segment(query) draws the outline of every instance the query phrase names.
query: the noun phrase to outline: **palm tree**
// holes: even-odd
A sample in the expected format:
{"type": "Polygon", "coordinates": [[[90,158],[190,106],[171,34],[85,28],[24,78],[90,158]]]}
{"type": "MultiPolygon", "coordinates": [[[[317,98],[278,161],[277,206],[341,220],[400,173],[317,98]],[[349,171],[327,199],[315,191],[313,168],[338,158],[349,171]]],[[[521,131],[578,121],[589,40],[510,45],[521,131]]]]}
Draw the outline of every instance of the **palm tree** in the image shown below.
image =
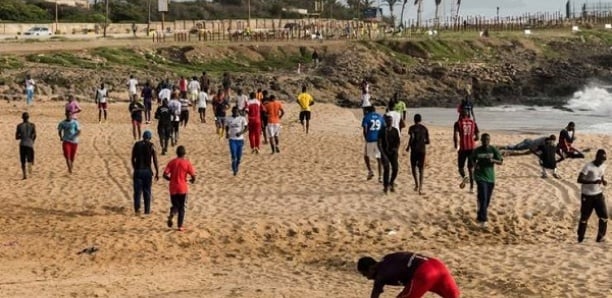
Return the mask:
{"type": "Polygon", "coordinates": [[[390,12],[391,16],[391,20],[392,20],[393,27],[395,27],[395,16],[393,12],[394,7],[398,2],[400,0],[384,0],[385,2],[389,7],[390,12]]]}
{"type": "Polygon", "coordinates": [[[408,1],[409,0],[404,0],[402,6],[401,14],[400,17],[400,21],[402,28],[405,27],[404,24],[403,17],[404,19],[404,14],[405,6],[407,5],[408,1]]]}
{"type": "Polygon", "coordinates": [[[417,28],[420,28],[422,19],[422,5],[423,1],[421,0],[415,0],[415,5],[418,5],[417,12],[417,25],[416,23],[417,28]]]}
{"type": "Polygon", "coordinates": [[[435,0],[435,25],[438,26],[440,21],[439,18],[439,8],[442,1],[443,0],[435,0]]]}

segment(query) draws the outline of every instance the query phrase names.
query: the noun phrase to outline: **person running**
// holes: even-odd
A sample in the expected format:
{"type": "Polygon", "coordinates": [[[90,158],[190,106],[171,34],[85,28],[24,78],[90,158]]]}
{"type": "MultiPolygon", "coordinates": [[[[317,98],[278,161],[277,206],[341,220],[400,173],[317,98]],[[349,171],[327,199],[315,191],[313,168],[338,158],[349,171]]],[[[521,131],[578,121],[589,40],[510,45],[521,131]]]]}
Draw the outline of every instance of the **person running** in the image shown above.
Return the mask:
{"type": "Polygon", "coordinates": [[[180,98],[181,107],[180,118],[180,122],[184,128],[187,124],[189,120],[189,107],[191,104],[191,102],[186,98],[180,98]]]}
{"type": "Polygon", "coordinates": [[[475,141],[478,141],[479,135],[478,125],[468,116],[468,110],[463,110],[460,119],[454,123],[454,128],[453,139],[455,148],[458,152],[458,168],[461,179],[460,188],[464,188],[469,178],[470,186],[470,192],[473,192],[473,166],[472,162],[469,158],[475,146],[475,141]],[[466,176],[465,169],[465,164],[467,160],[468,176],[466,176]]]}
{"type": "Polygon", "coordinates": [[[231,158],[231,166],[234,177],[238,173],[242,155],[244,143],[244,134],[247,130],[247,121],[244,117],[240,115],[238,106],[234,106],[231,111],[233,115],[227,119],[226,124],[226,137],[229,141],[229,145],[231,158]]]}
{"type": "Polygon", "coordinates": [[[391,254],[385,255],[380,262],[368,256],[362,257],[358,260],[357,269],[361,274],[370,280],[375,280],[370,297],[377,298],[383,293],[384,286],[388,285],[392,286],[401,285],[405,287],[397,297],[406,298],[422,298],[428,291],[437,294],[444,298],[459,298],[460,292],[453,277],[443,262],[438,259],[410,252],[397,252],[391,254]]]}
{"type": "Polygon", "coordinates": [[[541,178],[548,178],[547,174],[546,169],[552,170],[554,178],[558,179],[562,178],[557,174],[556,168],[557,160],[556,158],[557,152],[556,138],[555,135],[551,135],[545,139],[545,143],[540,145],[534,149],[529,149],[532,153],[538,156],[540,165],[542,170],[541,178]]]}
{"type": "Polygon", "coordinates": [[[187,95],[188,87],[188,82],[184,76],[180,76],[180,78],[177,85],[178,85],[179,97],[179,98],[184,99],[182,98],[187,98],[188,94],[187,95]]]}
{"type": "Polygon", "coordinates": [[[378,135],[378,146],[381,154],[381,158],[383,169],[383,191],[386,195],[388,191],[395,192],[395,180],[397,177],[399,165],[398,162],[398,155],[400,143],[400,137],[399,130],[392,126],[392,119],[389,115],[384,117],[385,124],[384,129],[381,129],[378,135]]]}
{"type": "Polygon", "coordinates": [[[142,140],[135,143],[132,149],[131,161],[134,172],[133,171],[134,194],[133,198],[134,202],[134,209],[136,215],[140,214],[140,198],[142,194],[144,202],[144,214],[147,215],[151,213],[151,193],[153,176],[156,182],[159,178],[159,172],[157,156],[154,144],[151,141],[152,137],[152,133],[148,130],[143,133],[142,140]],[[154,177],[151,165],[152,161],[155,169],[155,175],[154,177]]]}
{"type": "Polygon", "coordinates": [[[188,191],[187,176],[190,176],[190,183],[194,184],[196,180],[196,176],[194,168],[190,161],[185,158],[186,152],[185,147],[181,145],[177,147],[176,151],[177,157],[171,160],[164,169],[163,178],[169,181],[169,188],[171,203],[171,207],[167,221],[167,225],[170,229],[173,225],[173,219],[174,215],[178,214],[178,221],[177,223],[179,231],[184,231],[185,204],[186,205],[188,191]]]}
{"type": "Polygon", "coordinates": [[[26,77],[24,84],[25,85],[26,97],[26,103],[29,107],[33,102],[35,87],[36,86],[35,82],[31,77],[29,74],[26,77]]]}
{"type": "Polygon", "coordinates": [[[131,116],[132,128],[133,136],[134,140],[138,140],[140,138],[141,132],[141,128],[143,117],[144,106],[139,102],[138,102],[136,97],[133,97],[132,101],[130,103],[128,108],[131,116]]]}
{"type": "Polygon", "coordinates": [[[242,89],[238,89],[237,92],[236,101],[236,105],[238,108],[239,114],[242,116],[246,115],[245,114],[246,109],[247,105],[248,97],[245,93],[244,95],[242,89]]]}
{"type": "Polygon", "coordinates": [[[68,171],[72,175],[74,162],[76,154],[78,147],[78,138],[80,135],[81,131],[79,123],[77,120],[71,117],[71,113],[67,111],[65,114],[66,118],[58,124],[58,133],[60,140],[62,143],[62,147],[68,170],[68,171]]]}
{"type": "Polygon", "coordinates": [[[366,114],[362,120],[363,136],[366,142],[365,146],[364,159],[368,172],[367,176],[367,180],[371,180],[374,176],[370,162],[370,158],[374,158],[377,160],[378,168],[378,178],[380,183],[383,182],[381,174],[381,154],[378,147],[378,140],[380,131],[385,128],[385,123],[383,117],[379,114],[375,112],[375,107],[370,106],[366,108],[366,114]]]}
{"type": "Polygon", "coordinates": [[[198,100],[201,89],[201,85],[196,76],[193,76],[191,81],[189,82],[187,87],[189,92],[189,98],[188,98],[195,111],[197,102],[198,100]]]}
{"type": "Polygon", "coordinates": [[[15,138],[20,141],[19,144],[19,150],[21,166],[24,181],[27,178],[27,174],[31,175],[32,171],[32,167],[34,163],[34,143],[36,139],[36,127],[34,123],[29,122],[29,113],[25,112],[22,115],[22,123],[18,124],[16,128],[16,133],[15,138]]]}
{"type": "Polygon", "coordinates": [[[219,90],[217,94],[213,100],[213,107],[215,118],[215,122],[217,133],[221,139],[224,134],[225,122],[226,112],[230,105],[228,100],[223,90],[219,90]]]}
{"type": "Polygon", "coordinates": [[[477,221],[482,228],[487,228],[487,210],[492,198],[492,195],[495,184],[495,178],[494,165],[502,165],[503,161],[502,155],[500,153],[495,147],[490,145],[490,136],[486,133],[482,135],[481,146],[473,150],[470,159],[474,165],[474,179],[477,185],[477,202],[478,208],[477,221]]]}
{"type": "Polygon", "coordinates": [[[302,93],[298,94],[297,101],[301,109],[299,116],[299,120],[303,129],[308,135],[309,131],[309,124],[311,117],[311,106],[315,104],[313,98],[307,91],[307,86],[302,86],[302,93]]]}
{"type": "Polygon", "coordinates": [[[424,174],[424,170],[426,154],[426,147],[430,142],[427,128],[421,124],[422,118],[421,114],[415,114],[414,119],[415,124],[409,127],[408,132],[409,138],[408,145],[406,148],[406,152],[410,152],[411,171],[415,184],[414,190],[418,192],[420,196],[422,193],[424,174]],[[418,177],[417,174],[417,168],[418,170],[418,177]]]}
{"type": "Polygon", "coordinates": [[[127,81],[129,99],[131,100],[134,98],[136,98],[138,93],[137,92],[138,82],[136,78],[135,79],[133,75],[130,75],[128,82],[127,81]]]}
{"type": "Polygon", "coordinates": [[[173,129],[172,124],[173,113],[172,112],[168,105],[168,100],[164,99],[161,106],[158,107],[156,111],[154,116],[158,121],[158,125],[157,127],[160,140],[160,144],[162,149],[161,155],[165,155],[167,152],[169,139],[171,138],[173,129]]]}
{"type": "Polygon", "coordinates": [[[208,96],[207,90],[203,89],[199,91],[198,100],[197,104],[199,116],[201,123],[206,123],[206,110],[207,106],[208,96]]]}
{"type": "Polygon", "coordinates": [[[566,127],[560,131],[559,138],[558,149],[558,154],[562,156],[560,161],[566,158],[572,158],[570,159],[578,158],[580,159],[585,157],[584,154],[577,149],[572,146],[572,145],[575,140],[575,123],[570,121],[566,127]]]}
{"type": "Polygon", "coordinates": [[[607,228],[608,212],[602,186],[606,186],[607,182],[604,177],[605,168],[604,163],[607,159],[606,150],[600,149],[596,153],[595,160],[586,164],[580,172],[578,177],[577,182],[581,184],[581,199],[580,218],[577,233],[579,243],[583,242],[585,235],[589,219],[594,209],[599,219],[598,231],[596,241],[599,242],[605,242],[605,237],[607,228]]]}
{"type": "Polygon", "coordinates": [[[169,86],[164,82],[162,82],[160,91],[158,93],[158,100],[160,104],[165,98],[168,102],[172,97],[172,90],[170,86],[169,86]]]}
{"type": "Polygon", "coordinates": [[[178,143],[179,136],[180,120],[181,108],[181,104],[178,98],[178,94],[174,92],[171,96],[171,100],[168,102],[168,106],[172,114],[172,122],[171,120],[172,128],[171,141],[171,145],[174,146],[178,143]]]}
{"type": "Polygon", "coordinates": [[[268,116],[267,112],[262,108],[268,103],[269,99],[268,92],[267,90],[263,90],[261,94],[262,95],[261,102],[262,106],[261,113],[261,119],[263,139],[263,144],[267,144],[268,143],[267,136],[268,116]]]}
{"type": "Polygon", "coordinates": [[[248,125],[249,139],[251,149],[251,153],[258,154],[260,149],[261,133],[262,128],[261,123],[261,114],[262,106],[259,100],[256,99],[256,93],[252,92],[249,97],[251,98],[247,102],[248,125]]]}
{"type": "Polygon", "coordinates": [[[68,102],[65,106],[65,111],[69,113],[71,118],[76,120],[77,118],[77,114],[81,112],[82,111],[80,107],[80,106],[73,95],[69,95],[68,98],[68,102]]]}
{"type": "Polygon", "coordinates": [[[204,92],[208,93],[210,89],[210,80],[206,72],[204,71],[203,70],[202,75],[200,78],[200,84],[201,90],[206,91],[204,92]]]}
{"type": "Polygon", "coordinates": [[[281,128],[281,120],[285,113],[281,102],[276,100],[276,96],[271,95],[268,102],[262,107],[266,112],[268,119],[267,129],[267,133],[272,151],[272,154],[276,153],[280,153],[279,144],[279,136],[281,128]]]}
{"type": "Polygon", "coordinates": [[[224,72],[222,79],[222,81],[223,91],[226,99],[229,100],[230,96],[230,92],[232,83],[232,79],[230,74],[228,72],[224,72]]]}
{"type": "Polygon", "coordinates": [[[145,84],[145,85],[141,91],[141,96],[143,99],[144,106],[145,124],[150,124],[151,122],[151,115],[153,99],[153,95],[154,91],[149,81],[148,80],[145,84]]]}
{"type": "Polygon", "coordinates": [[[107,119],[108,99],[109,93],[104,83],[102,83],[99,89],[96,90],[95,98],[95,102],[98,106],[98,116],[99,122],[97,123],[102,123],[102,114],[104,117],[104,119],[105,123],[107,119]]]}

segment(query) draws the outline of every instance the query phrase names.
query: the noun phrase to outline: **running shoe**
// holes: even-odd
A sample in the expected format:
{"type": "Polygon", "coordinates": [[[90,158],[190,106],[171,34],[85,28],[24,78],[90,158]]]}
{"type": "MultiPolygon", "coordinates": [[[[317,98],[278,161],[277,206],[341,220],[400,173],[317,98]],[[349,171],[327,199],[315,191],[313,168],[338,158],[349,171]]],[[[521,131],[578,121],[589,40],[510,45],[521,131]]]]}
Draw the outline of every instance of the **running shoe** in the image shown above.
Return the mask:
{"type": "Polygon", "coordinates": [[[556,174],[558,173],[553,173],[553,177],[557,179],[561,179],[560,175],[556,174]]]}
{"type": "Polygon", "coordinates": [[[374,176],[374,173],[370,171],[367,176],[367,180],[371,180],[374,176]]]}
{"type": "Polygon", "coordinates": [[[167,224],[168,228],[171,228],[173,224],[172,217],[172,215],[169,215],[167,220],[167,224]]]}

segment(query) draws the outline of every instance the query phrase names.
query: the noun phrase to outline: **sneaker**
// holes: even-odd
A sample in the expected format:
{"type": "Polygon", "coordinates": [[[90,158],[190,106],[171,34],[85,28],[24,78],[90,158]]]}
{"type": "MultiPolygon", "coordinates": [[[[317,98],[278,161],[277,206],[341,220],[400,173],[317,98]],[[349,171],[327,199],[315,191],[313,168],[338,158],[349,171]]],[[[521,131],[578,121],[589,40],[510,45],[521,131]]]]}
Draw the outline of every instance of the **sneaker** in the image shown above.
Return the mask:
{"type": "Polygon", "coordinates": [[[392,192],[395,192],[395,189],[393,185],[391,185],[389,189],[391,193],[392,192]]]}
{"type": "Polygon", "coordinates": [[[171,214],[169,217],[168,215],[167,224],[168,228],[171,228],[173,224],[172,218],[171,214]]]}
{"type": "Polygon", "coordinates": [[[378,180],[379,183],[383,183],[382,177],[379,177],[378,180]]]}
{"type": "Polygon", "coordinates": [[[279,147],[275,147],[275,149],[276,153],[280,153],[280,151],[279,147]]]}
{"type": "Polygon", "coordinates": [[[388,188],[386,187],[385,186],[383,190],[384,194],[387,194],[388,192],[388,188]]]}
{"type": "Polygon", "coordinates": [[[463,177],[461,182],[459,186],[461,189],[465,188],[466,184],[469,180],[469,177],[465,176],[467,177],[463,177]]]}
{"type": "Polygon", "coordinates": [[[374,173],[373,172],[369,172],[367,176],[367,180],[371,180],[374,176],[374,173]]]}
{"type": "Polygon", "coordinates": [[[489,226],[488,225],[487,222],[479,222],[479,224],[480,228],[485,229],[489,226]]]}
{"type": "Polygon", "coordinates": [[[541,178],[545,179],[548,178],[547,174],[545,173],[544,172],[541,176],[541,178]]]}
{"type": "Polygon", "coordinates": [[[598,238],[596,241],[596,242],[601,243],[607,242],[606,241],[605,237],[600,237],[602,238],[598,238]]]}
{"type": "Polygon", "coordinates": [[[556,174],[558,173],[553,173],[553,177],[556,179],[561,179],[560,175],[556,174]]]}

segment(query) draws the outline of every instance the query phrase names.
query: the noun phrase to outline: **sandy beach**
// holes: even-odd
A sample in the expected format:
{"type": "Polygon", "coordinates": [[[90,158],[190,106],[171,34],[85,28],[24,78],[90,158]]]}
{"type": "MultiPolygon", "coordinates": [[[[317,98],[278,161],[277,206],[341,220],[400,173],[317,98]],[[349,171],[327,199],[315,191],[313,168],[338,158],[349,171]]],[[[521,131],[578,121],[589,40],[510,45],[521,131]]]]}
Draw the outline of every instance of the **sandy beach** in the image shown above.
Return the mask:
{"type": "MultiPolygon", "coordinates": [[[[63,118],[63,102],[38,102],[30,109],[31,121],[37,125],[36,162],[32,178],[22,181],[14,132],[25,106],[21,103],[0,103],[0,108],[1,138],[0,166],[5,172],[0,187],[3,210],[0,214],[0,287],[1,297],[368,297],[372,284],[355,271],[356,260],[363,255],[379,257],[394,251],[414,251],[441,258],[451,270],[464,297],[612,297],[612,255],[609,244],[595,243],[596,215],[592,215],[585,242],[577,245],[575,233],[579,212],[579,187],[575,178],[586,160],[572,160],[561,163],[558,170],[563,179],[541,179],[535,156],[509,156],[497,170],[497,182],[489,212],[490,227],[486,232],[475,225],[476,195],[460,189],[452,138],[452,118],[446,127],[429,127],[432,143],[429,147],[423,197],[414,193],[408,155],[401,154],[397,192],[385,196],[377,180],[366,181],[359,112],[322,103],[313,106],[312,134],[305,135],[297,120],[298,108],[295,103],[286,104],[279,154],[271,155],[265,146],[260,155],[251,155],[247,143],[240,173],[232,177],[227,140],[216,137],[210,110],[207,124],[192,122],[182,131],[180,141],[198,172],[198,182],[190,186],[185,233],[169,229],[164,225],[169,205],[167,182],[154,182],[152,216],[134,216],[132,206],[132,172],[129,160],[133,142],[126,103],[111,104],[108,123],[98,124],[96,106],[85,102],[80,116],[82,135],[73,175],[68,175],[55,128],[63,118]],[[100,247],[93,255],[76,253],[90,246],[100,247]]],[[[611,136],[581,134],[578,129],[578,148],[612,148],[611,136]]],[[[492,132],[492,144],[517,143],[529,135],[492,132]]],[[[382,297],[395,297],[402,288],[388,286],[382,297]]],[[[174,155],[174,149],[160,158],[160,171],[174,155]]],[[[159,149],[155,124],[151,125],[159,149]]],[[[402,150],[408,139],[403,131],[402,150]]],[[[594,158],[594,150],[587,154],[587,160],[594,158]]],[[[418,109],[409,109],[409,119],[418,109]]],[[[604,193],[611,197],[610,185],[604,193]]],[[[561,119],[559,129],[566,123],[561,119]]]]}

